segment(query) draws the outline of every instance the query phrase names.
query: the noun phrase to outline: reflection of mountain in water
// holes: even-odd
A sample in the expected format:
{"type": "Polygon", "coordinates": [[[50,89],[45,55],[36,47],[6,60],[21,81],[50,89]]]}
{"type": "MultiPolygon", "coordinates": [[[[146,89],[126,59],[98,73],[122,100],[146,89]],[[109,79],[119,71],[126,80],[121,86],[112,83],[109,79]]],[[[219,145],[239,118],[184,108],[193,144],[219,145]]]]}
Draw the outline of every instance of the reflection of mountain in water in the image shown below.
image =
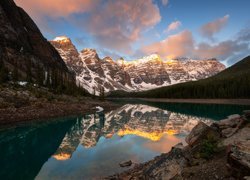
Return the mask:
{"type": "Polygon", "coordinates": [[[149,139],[153,141],[158,141],[165,134],[173,135],[187,133],[199,122],[197,121],[202,121],[209,124],[212,120],[204,118],[199,118],[194,116],[186,115],[157,108],[150,106],[139,104],[127,104],[115,110],[105,114],[100,113],[93,115],[89,115],[77,120],[74,126],[73,125],[64,138],[56,153],[52,156],[58,160],[65,160],[70,158],[77,147],[80,144],[86,148],[92,147],[96,145],[100,137],[111,138],[115,134],[120,136],[129,135],[135,135],[149,139]]]}

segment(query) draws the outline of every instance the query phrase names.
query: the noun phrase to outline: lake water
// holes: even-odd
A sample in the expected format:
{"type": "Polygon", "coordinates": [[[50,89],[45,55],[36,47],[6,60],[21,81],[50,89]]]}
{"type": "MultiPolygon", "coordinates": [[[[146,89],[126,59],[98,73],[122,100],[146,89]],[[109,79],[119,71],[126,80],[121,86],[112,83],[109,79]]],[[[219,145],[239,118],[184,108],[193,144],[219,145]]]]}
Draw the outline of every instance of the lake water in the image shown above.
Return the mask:
{"type": "Polygon", "coordinates": [[[119,163],[123,161],[131,160],[136,163],[145,162],[162,153],[167,152],[176,144],[180,142],[184,142],[185,137],[198,122],[202,121],[208,124],[221,119],[225,118],[229,115],[239,113],[246,109],[250,109],[250,106],[228,105],[189,104],[173,103],[157,103],[135,102],[126,102],[119,108],[105,114],[101,113],[86,115],[82,117],[72,118],[61,118],[55,121],[50,121],[42,123],[34,123],[19,127],[0,131],[0,179],[98,179],[102,177],[126,170],[126,168],[120,168],[119,163]]]}

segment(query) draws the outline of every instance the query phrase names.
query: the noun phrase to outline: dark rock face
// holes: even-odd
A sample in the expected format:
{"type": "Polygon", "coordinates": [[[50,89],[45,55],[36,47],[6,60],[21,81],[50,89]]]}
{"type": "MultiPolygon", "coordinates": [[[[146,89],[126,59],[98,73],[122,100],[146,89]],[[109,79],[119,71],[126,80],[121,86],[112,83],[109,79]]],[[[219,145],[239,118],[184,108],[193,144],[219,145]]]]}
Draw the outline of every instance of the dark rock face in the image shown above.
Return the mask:
{"type": "Polygon", "coordinates": [[[20,80],[24,80],[28,77],[34,81],[37,81],[38,78],[42,79],[44,83],[47,81],[53,81],[50,78],[52,79],[52,72],[57,73],[57,80],[65,82],[68,81],[74,81],[74,75],[70,73],[67,67],[62,59],[59,54],[53,46],[45,39],[36,25],[26,12],[22,9],[16,6],[13,0],[0,0],[0,40],[0,54],[1,60],[12,73],[14,70],[18,71],[18,77],[20,80]]]}

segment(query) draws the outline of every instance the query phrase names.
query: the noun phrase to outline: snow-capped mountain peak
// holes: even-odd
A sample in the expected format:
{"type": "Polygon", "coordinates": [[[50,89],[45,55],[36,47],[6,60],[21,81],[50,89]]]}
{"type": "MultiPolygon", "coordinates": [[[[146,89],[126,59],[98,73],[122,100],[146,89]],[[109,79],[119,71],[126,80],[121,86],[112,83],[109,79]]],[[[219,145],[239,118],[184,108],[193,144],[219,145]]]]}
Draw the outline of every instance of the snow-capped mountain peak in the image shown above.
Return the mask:
{"type": "Polygon", "coordinates": [[[142,57],[141,59],[138,59],[130,61],[118,60],[118,63],[121,64],[126,65],[124,66],[133,65],[138,66],[142,64],[151,63],[161,63],[162,61],[161,57],[157,54],[150,54],[152,55],[142,57]]]}
{"type": "Polygon", "coordinates": [[[104,59],[100,59],[95,49],[86,48],[79,53],[68,37],[59,37],[50,42],[58,51],[66,63],[69,68],[73,70],[76,74],[77,83],[81,85],[91,93],[96,95],[100,94],[102,88],[106,92],[117,90],[132,91],[141,91],[175,84],[189,81],[193,81],[206,78],[216,74],[225,69],[225,66],[215,59],[205,60],[192,60],[187,58],[175,59],[170,59],[168,58],[163,60],[158,54],[154,54],[132,61],[127,61],[121,58],[114,62],[111,57],[105,57],[104,59]],[[61,43],[68,41],[69,39],[69,43],[61,43]]]}
{"type": "Polygon", "coordinates": [[[71,42],[70,38],[69,38],[65,36],[60,36],[56,37],[53,41],[55,41],[64,43],[71,42]]]}
{"type": "Polygon", "coordinates": [[[161,57],[157,54],[151,54],[151,55],[143,57],[143,58],[136,60],[134,60],[138,63],[146,63],[154,61],[162,62],[162,61],[161,57]]]}

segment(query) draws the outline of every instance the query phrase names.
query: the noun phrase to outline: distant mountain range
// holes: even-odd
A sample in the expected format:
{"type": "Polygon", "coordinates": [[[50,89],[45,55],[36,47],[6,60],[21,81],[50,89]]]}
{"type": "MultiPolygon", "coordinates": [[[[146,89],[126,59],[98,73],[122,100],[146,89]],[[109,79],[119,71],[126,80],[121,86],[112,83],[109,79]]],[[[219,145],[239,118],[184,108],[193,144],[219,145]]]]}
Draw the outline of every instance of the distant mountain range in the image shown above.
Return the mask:
{"type": "Polygon", "coordinates": [[[194,60],[185,58],[179,59],[163,60],[158,54],[153,54],[134,61],[126,61],[123,59],[113,60],[109,57],[105,57],[104,59],[100,59],[95,49],[85,49],[80,52],[78,52],[72,42],[68,37],[62,36],[54,39],[51,43],[58,51],[69,68],[76,73],[77,82],[91,93],[99,94],[101,87],[103,87],[106,93],[113,91],[120,90],[128,92],[139,91],[143,91],[189,81],[194,81],[212,76],[220,72],[226,67],[215,59],[201,60],[194,60]]]}
{"type": "Polygon", "coordinates": [[[159,98],[250,98],[250,55],[237,63],[214,76],[208,78],[193,82],[188,82],[174,85],[167,87],[158,88],[156,89],[143,92],[134,93],[130,93],[122,91],[116,91],[111,93],[109,97],[136,97],[159,98]]]}

